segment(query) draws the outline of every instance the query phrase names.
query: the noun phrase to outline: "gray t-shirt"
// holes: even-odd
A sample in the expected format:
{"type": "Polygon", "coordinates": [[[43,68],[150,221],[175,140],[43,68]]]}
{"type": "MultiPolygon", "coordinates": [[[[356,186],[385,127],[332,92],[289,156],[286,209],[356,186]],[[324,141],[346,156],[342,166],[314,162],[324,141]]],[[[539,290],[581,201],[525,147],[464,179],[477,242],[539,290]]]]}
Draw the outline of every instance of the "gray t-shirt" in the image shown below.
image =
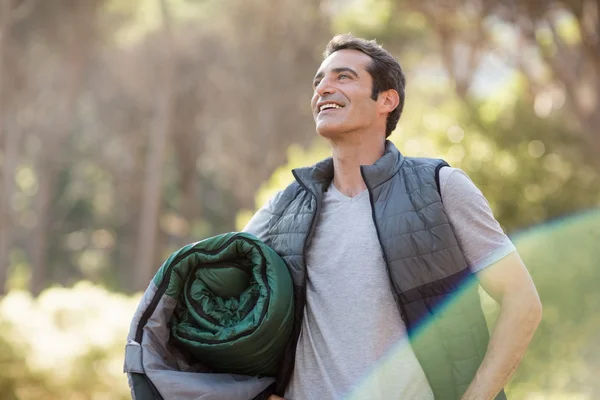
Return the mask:
{"type": "MultiPolygon", "coordinates": [[[[337,399],[433,399],[433,395],[422,370],[410,346],[405,328],[393,299],[385,264],[373,221],[367,190],[352,198],[346,197],[332,185],[325,194],[313,238],[306,254],[308,276],[305,312],[297,348],[294,373],[285,394],[286,400],[337,399]]],[[[444,208],[471,269],[478,271],[514,251],[514,247],[495,219],[486,199],[463,171],[445,166],[440,172],[440,182],[444,208]]],[[[273,202],[278,201],[276,196],[267,205],[257,212],[244,230],[260,237],[264,236],[273,202]]]]}

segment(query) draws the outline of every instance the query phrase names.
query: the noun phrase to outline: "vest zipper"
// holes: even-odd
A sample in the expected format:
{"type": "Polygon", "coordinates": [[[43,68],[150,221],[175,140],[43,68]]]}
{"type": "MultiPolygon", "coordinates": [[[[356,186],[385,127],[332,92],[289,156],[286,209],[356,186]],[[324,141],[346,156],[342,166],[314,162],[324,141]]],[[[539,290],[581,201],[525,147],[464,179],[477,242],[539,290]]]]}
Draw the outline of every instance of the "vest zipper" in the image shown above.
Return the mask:
{"type": "Polygon", "coordinates": [[[303,247],[304,271],[303,284],[304,288],[304,295],[306,299],[307,268],[306,257],[306,253],[308,246],[309,242],[312,238],[315,227],[315,220],[318,214],[320,209],[319,204],[317,197],[298,177],[294,171],[292,172],[297,182],[314,198],[315,202],[315,213],[313,214],[308,234],[303,247]]]}
{"type": "Polygon", "coordinates": [[[393,285],[389,262],[381,239],[380,230],[377,221],[375,213],[375,205],[374,203],[372,189],[369,185],[364,175],[363,166],[361,166],[360,169],[361,175],[366,186],[369,194],[369,198],[371,206],[372,217],[376,231],[377,237],[381,248],[384,261],[385,262],[389,280],[390,287],[395,302],[398,308],[401,318],[408,330],[407,321],[405,315],[404,309],[398,298],[398,295],[393,285]]]}
{"type": "MultiPolygon", "coordinates": [[[[312,217],[310,227],[303,248],[303,254],[302,254],[304,262],[303,279],[303,293],[304,303],[302,306],[302,319],[299,320],[301,325],[298,331],[298,335],[294,339],[295,344],[294,347],[294,354],[296,350],[297,344],[302,327],[305,305],[306,307],[307,289],[307,268],[306,255],[309,243],[313,235],[315,227],[315,222],[320,210],[320,207],[318,199],[315,193],[308,189],[308,188],[298,177],[295,171],[292,172],[296,180],[315,200],[315,211],[312,217]]],[[[286,379],[285,386],[289,385],[291,374],[286,379]]],[[[283,397],[284,393],[277,393],[279,395],[283,397]]],[[[295,354],[294,355],[294,365],[295,363],[295,354]]],[[[291,372],[293,373],[293,368],[291,372]]]]}

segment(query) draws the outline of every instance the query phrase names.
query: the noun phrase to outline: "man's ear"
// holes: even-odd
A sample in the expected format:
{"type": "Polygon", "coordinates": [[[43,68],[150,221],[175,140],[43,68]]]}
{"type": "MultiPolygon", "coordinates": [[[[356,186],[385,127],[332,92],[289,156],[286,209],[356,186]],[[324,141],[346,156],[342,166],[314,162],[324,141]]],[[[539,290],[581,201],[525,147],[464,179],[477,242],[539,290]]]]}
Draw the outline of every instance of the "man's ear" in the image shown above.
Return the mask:
{"type": "Polygon", "coordinates": [[[399,96],[397,91],[393,89],[388,89],[390,90],[384,91],[379,94],[380,108],[383,113],[390,113],[398,107],[400,101],[399,96]]]}

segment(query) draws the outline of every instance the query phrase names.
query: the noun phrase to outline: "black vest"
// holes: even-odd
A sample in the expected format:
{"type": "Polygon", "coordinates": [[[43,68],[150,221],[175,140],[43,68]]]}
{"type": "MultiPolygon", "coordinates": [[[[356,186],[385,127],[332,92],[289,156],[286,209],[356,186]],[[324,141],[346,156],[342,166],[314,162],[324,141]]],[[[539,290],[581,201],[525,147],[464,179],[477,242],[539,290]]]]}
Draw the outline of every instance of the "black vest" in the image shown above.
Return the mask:
{"type": "MultiPolygon", "coordinates": [[[[411,344],[437,400],[458,400],[470,385],[486,352],[489,336],[478,293],[478,284],[474,275],[470,272],[444,210],[439,192],[439,169],[447,165],[443,160],[405,157],[388,140],[384,154],[374,165],[361,167],[361,173],[369,191],[373,218],[388,270],[392,292],[402,318],[408,329],[411,344]]],[[[274,208],[267,235],[263,240],[285,259],[293,278],[295,303],[294,330],[278,372],[274,390],[276,394],[283,396],[293,371],[296,347],[302,322],[306,296],[306,265],[304,256],[311,239],[324,192],[333,178],[333,161],[329,158],[311,167],[293,170],[296,181],[286,188],[274,208]]],[[[506,399],[503,390],[495,399],[506,399]]]]}

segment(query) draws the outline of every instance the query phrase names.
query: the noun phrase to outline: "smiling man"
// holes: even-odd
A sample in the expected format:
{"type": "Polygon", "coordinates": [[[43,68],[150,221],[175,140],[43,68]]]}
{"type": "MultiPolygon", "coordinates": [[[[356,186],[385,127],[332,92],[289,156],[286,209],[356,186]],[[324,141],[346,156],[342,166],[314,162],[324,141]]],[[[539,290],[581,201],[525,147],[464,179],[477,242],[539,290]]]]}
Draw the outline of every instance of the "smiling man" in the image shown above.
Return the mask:
{"type": "Polygon", "coordinates": [[[405,100],[405,77],[399,64],[387,51],[374,42],[340,34],[327,45],[324,60],[314,77],[312,105],[317,133],[330,142],[333,156],[311,167],[294,170],[295,182],[278,194],[254,216],[245,229],[263,240],[284,258],[294,279],[295,327],[274,385],[257,398],[299,400],[356,398],[361,383],[375,381],[365,399],[504,399],[504,387],[521,359],[540,320],[542,307],[533,283],[516,250],[495,219],[485,198],[465,173],[437,159],[404,157],[387,138],[398,124],[405,100]],[[500,315],[490,337],[480,304],[478,284],[500,303],[500,315]]]}

